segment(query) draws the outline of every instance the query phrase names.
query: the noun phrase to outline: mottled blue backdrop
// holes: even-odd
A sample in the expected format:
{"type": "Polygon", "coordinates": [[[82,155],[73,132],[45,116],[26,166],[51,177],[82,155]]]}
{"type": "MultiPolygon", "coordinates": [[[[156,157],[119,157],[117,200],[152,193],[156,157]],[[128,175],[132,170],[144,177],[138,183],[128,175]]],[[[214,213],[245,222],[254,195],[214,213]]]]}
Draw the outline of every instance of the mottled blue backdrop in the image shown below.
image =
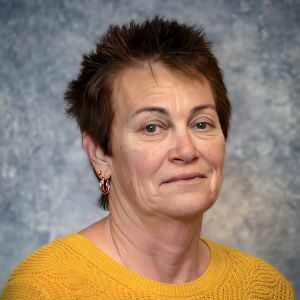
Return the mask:
{"type": "Polygon", "coordinates": [[[170,0],[100,1],[58,0],[30,1],[0,0],[0,224],[0,287],[16,264],[36,248],[60,235],[78,230],[104,216],[104,212],[97,208],[98,188],[85,154],[82,149],[80,135],[74,123],[65,117],[63,95],[67,82],[77,74],[82,53],[89,51],[110,23],[123,23],[133,18],[139,20],[159,14],[192,24],[204,26],[218,56],[223,69],[233,105],[233,115],[231,132],[227,147],[227,156],[223,189],[217,204],[207,213],[203,235],[262,257],[278,267],[292,282],[300,298],[300,238],[300,136],[299,132],[300,80],[300,0],[267,1],[224,1],[170,0]]]}

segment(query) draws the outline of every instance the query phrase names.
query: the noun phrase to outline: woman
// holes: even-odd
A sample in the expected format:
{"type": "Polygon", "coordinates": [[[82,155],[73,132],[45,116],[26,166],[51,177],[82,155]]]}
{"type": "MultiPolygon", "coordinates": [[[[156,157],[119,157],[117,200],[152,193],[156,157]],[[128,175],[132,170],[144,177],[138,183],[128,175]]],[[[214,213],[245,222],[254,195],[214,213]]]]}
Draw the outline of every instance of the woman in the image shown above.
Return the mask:
{"type": "Polygon", "coordinates": [[[62,237],[36,251],[17,267],[4,289],[2,299],[293,299],[293,292],[287,280],[269,264],[260,259],[222,245],[199,238],[203,214],[215,202],[221,188],[225,145],[228,132],[231,109],[221,71],[202,30],[156,17],[141,24],[131,23],[122,27],[111,26],[99,42],[95,51],[84,56],[80,74],[77,79],[71,82],[65,96],[68,103],[67,112],[77,120],[82,133],[83,145],[89,157],[95,173],[99,178],[99,185],[102,192],[101,205],[111,211],[107,217],[79,232],[62,237]]]}

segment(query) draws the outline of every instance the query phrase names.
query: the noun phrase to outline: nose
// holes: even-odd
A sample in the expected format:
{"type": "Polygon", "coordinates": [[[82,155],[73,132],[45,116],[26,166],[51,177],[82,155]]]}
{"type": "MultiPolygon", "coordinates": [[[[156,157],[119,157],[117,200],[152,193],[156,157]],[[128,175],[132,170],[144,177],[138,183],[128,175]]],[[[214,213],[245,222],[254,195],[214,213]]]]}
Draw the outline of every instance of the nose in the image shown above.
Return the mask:
{"type": "Polygon", "coordinates": [[[171,145],[169,152],[169,160],[174,163],[179,164],[185,164],[193,162],[197,160],[199,156],[199,153],[196,146],[195,141],[188,131],[187,128],[185,131],[179,132],[174,133],[171,138],[171,145]]]}

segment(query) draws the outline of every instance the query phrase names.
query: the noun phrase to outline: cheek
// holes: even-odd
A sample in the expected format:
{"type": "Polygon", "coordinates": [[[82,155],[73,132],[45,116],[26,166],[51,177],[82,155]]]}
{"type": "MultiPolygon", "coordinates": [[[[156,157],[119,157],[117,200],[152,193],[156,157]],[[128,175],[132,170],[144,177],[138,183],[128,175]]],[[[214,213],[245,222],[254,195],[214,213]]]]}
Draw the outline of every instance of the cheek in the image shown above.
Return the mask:
{"type": "Polygon", "coordinates": [[[220,141],[215,141],[217,142],[212,143],[207,150],[207,159],[213,168],[219,170],[223,170],[224,161],[225,153],[225,143],[220,141]]]}
{"type": "Polygon", "coordinates": [[[159,147],[150,147],[146,145],[141,146],[137,145],[133,150],[132,148],[132,154],[131,158],[130,163],[134,168],[137,176],[141,175],[147,177],[147,176],[151,176],[157,172],[160,168],[163,163],[164,159],[164,155],[163,155],[162,151],[159,150],[159,147]]]}

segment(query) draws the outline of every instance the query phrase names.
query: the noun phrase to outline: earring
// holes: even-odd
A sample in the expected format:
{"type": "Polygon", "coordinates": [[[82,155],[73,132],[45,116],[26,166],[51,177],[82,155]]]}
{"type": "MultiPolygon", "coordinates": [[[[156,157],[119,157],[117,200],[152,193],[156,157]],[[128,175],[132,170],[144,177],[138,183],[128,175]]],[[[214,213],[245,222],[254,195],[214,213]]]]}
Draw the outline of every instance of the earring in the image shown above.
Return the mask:
{"type": "Polygon", "coordinates": [[[100,191],[104,194],[108,194],[110,190],[110,179],[105,179],[105,177],[103,176],[101,177],[102,172],[100,171],[98,171],[97,174],[98,175],[100,179],[99,186],[100,191]]]}

